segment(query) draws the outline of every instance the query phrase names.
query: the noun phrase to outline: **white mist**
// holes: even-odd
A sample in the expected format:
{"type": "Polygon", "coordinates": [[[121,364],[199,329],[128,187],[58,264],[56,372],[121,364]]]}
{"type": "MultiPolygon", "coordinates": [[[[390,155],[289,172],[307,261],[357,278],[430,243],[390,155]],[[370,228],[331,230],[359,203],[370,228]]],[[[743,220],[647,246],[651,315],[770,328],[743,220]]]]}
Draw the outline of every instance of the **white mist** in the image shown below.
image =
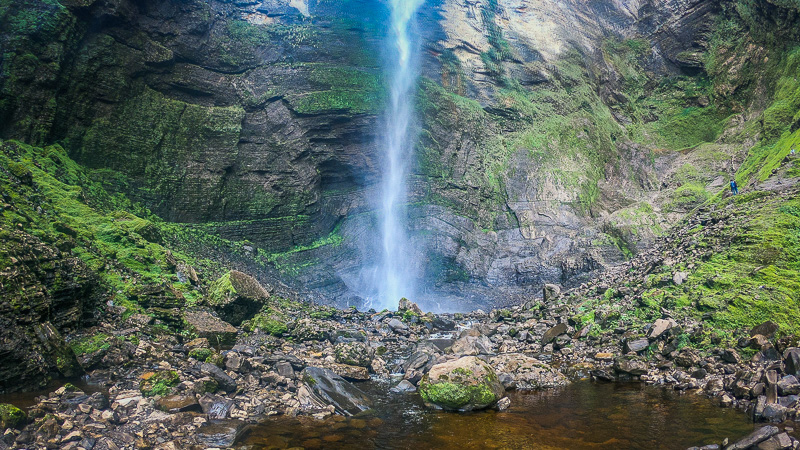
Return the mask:
{"type": "Polygon", "coordinates": [[[416,12],[424,0],[390,0],[391,14],[390,45],[387,67],[391,83],[390,102],[386,117],[384,147],[385,154],[380,215],[382,250],[378,281],[378,303],[380,308],[396,309],[400,297],[414,298],[415,277],[411,259],[412,252],[406,231],[407,212],[406,207],[407,197],[406,182],[408,167],[412,159],[414,140],[412,135],[414,90],[418,74],[418,46],[410,33],[416,12]]]}

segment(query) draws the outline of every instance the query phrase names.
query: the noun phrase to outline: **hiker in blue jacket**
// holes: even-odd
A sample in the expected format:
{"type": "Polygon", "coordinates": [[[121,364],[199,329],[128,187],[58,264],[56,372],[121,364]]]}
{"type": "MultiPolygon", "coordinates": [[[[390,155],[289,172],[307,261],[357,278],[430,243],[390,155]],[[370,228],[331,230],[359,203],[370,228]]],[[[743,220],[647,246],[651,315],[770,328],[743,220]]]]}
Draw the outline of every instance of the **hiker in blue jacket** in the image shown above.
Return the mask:
{"type": "Polygon", "coordinates": [[[730,180],[730,185],[731,191],[733,195],[738,195],[738,187],[736,181],[733,179],[730,180]]]}

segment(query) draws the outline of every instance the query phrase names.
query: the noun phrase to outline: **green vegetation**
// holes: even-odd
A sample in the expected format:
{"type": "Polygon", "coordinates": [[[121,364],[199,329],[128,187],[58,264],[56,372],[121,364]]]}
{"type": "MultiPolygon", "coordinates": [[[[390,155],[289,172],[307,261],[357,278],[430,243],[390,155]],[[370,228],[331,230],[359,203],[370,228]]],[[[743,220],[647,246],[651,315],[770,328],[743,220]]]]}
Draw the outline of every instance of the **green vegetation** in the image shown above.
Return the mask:
{"type": "Polygon", "coordinates": [[[188,354],[188,356],[202,362],[207,362],[210,357],[215,353],[212,349],[206,348],[197,348],[192,350],[188,354]]]}
{"type": "Polygon", "coordinates": [[[18,428],[25,424],[27,417],[26,413],[15,406],[10,404],[2,403],[4,404],[0,404],[0,427],[4,430],[8,428],[18,428]]]}
{"type": "Polygon", "coordinates": [[[486,383],[480,383],[476,385],[471,385],[446,381],[440,381],[436,382],[420,382],[420,394],[424,401],[438,405],[446,409],[456,410],[464,407],[468,405],[486,405],[490,404],[496,400],[496,395],[486,383]]]}
{"type": "Polygon", "coordinates": [[[112,338],[108,335],[103,333],[99,333],[94,335],[84,337],[80,339],[70,342],[70,347],[77,356],[94,353],[100,350],[108,349],[112,343],[108,341],[112,338]]]}
{"type": "Polygon", "coordinates": [[[140,390],[145,397],[162,396],[169,394],[172,390],[173,387],[180,383],[180,377],[176,371],[170,370],[163,370],[165,371],[154,372],[150,372],[143,375],[140,384],[140,390]]]}
{"type": "MultiPolygon", "coordinates": [[[[145,285],[176,286],[175,291],[185,291],[194,295],[194,290],[178,282],[174,267],[180,260],[190,265],[202,261],[201,265],[212,266],[210,262],[200,260],[179,252],[172,252],[163,246],[164,236],[169,236],[171,231],[160,219],[120,194],[110,194],[100,182],[93,180],[94,173],[83,168],[70,159],[60,146],[38,148],[11,141],[0,142],[0,187],[4,193],[4,204],[0,213],[0,227],[4,230],[20,229],[81,259],[90,270],[98,276],[102,285],[115,303],[129,308],[128,315],[141,310],[135,300],[139,288],[145,285]]],[[[98,335],[73,343],[77,354],[93,351],[98,346],[103,346],[106,337],[98,335]]],[[[5,252],[0,252],[0,261],[7,264],[5,252]]]]}

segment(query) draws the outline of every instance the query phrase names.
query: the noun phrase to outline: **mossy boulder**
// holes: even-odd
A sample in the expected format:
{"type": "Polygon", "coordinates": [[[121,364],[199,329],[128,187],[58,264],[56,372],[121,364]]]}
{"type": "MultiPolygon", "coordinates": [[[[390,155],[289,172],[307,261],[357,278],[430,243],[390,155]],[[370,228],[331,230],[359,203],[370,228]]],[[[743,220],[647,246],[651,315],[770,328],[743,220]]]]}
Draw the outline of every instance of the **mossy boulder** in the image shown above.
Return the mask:
{"type": "Polygon", "coordinates": [[[140,390],[145,397],[150,397],[158,395],[163,396],[169,394],[172,390],[173,387],[180,383],[180,377],[176,371],[172,370],[163,370],[165,371],[153,372],[147,372],[141,376],[140,390]]]}
{"type": "Polygon", "coordinates": [[[504,388],[493,369],[483,361],[473,356],[467,356],[456,360],[434,365],[419,383],[419,391],[427,407],[455,411],[467,411],[483,409],[494,405],[504,394],[504,388]]]}
{"type": "Polygon", "coordinates": [[[254,278],[241,272],[233,270],[227,273],[212,283],[205,301],[207,305],[211,307],[226,321],[238,327],[244,321],[250,319],[258,313],[270,298],[270,293],[254,278]]]}
{"type": "Polygon", "coordinates": [[[27,420],[27,414],[23,411],[15,406],[10,404],[0,404],[0,430],[4,430],[8,428],[20,428],[27,420]]]}

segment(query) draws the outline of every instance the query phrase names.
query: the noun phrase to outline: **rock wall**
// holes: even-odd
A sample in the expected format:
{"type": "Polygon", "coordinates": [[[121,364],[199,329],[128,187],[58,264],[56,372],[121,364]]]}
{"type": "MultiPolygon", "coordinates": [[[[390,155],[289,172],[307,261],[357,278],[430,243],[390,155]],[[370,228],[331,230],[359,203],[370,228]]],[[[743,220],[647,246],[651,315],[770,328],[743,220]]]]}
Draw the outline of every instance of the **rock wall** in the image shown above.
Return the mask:
{"type": "MultiPolygon", "coordinates": [[[[380,171],[379,134],[385,83],[380,60],[388,11],[383,3],[366,0],[330,1],[234,1],[27,0],[0,5],[4,52],[0,59],[0,137],[21,139],[37,144],[58,141],[113,188],[139,200],[168,221],[185,222],[247,245],[286,277],[341,303],[359,303],[376,254],[374,196],[380,171]]],[[[710,37],[726,4],[716,0],[537,2],[522,0],[438,0],[427,3],[417,18],[423,42],[422,78],[417,99],[419,140],[409,202],[415,255],[427,286],[485,293],[489,300],[509,295],[491,287],[578,282],[593,271],[620,262],[647,245],[700,197],[659,192],[685,183],[682,167],[701,159],[678,157],[669,152],[717,142],[732,110],[710,86],[706,76],[710,37]]],[[[724,163],[702,163],[692,187],[704,191],[732,168],[724,163]]],[[[727,159],[741,155],[742,147],[722,145],[709,152],[727,159]]],[[[783,7],[766,1],[741,1],[766,10],[783,7]]]]}

